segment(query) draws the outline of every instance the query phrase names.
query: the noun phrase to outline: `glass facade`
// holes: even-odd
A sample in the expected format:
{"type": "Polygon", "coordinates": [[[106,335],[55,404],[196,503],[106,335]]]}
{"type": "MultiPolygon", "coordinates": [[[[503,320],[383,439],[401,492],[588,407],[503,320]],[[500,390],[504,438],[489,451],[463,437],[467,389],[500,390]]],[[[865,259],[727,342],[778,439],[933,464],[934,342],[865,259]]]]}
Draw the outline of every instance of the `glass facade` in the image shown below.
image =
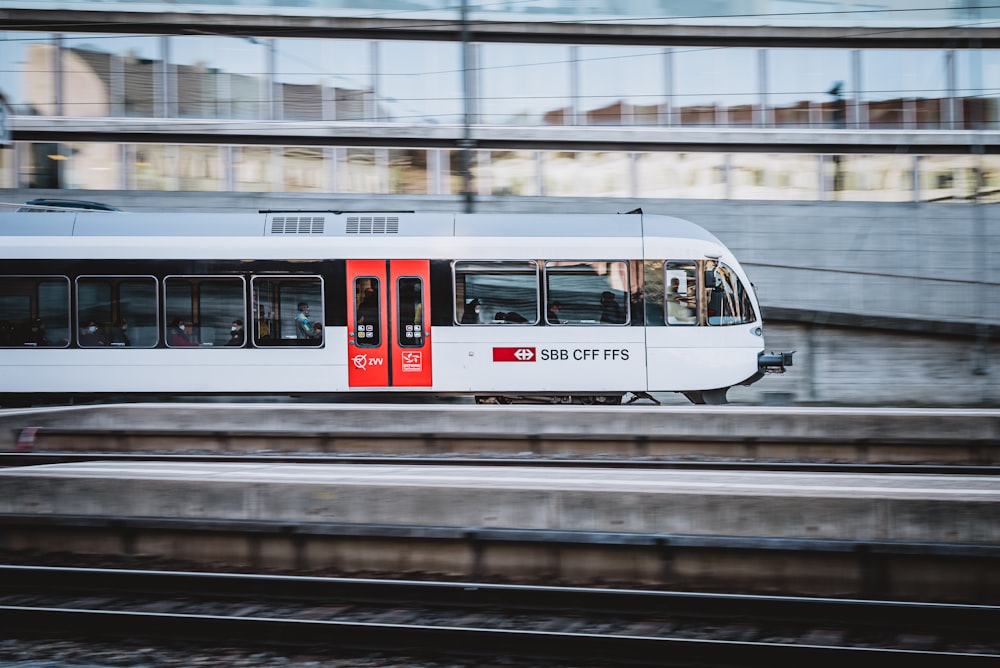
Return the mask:
{"type": "MultiPolygon", "coordinates": [[[[706,198],[857,201],[993,201],[998,176],[997,159],[988,149],[984,154],[921,154],[918,146],[889,154],[865,151],[863,134],[884,131],[1000,131],[1000,49],[876,49],[630,46],[481,42],[470,46],[468,93],[471,128],[505,138],[495,127],[539,132],[512,147],[489,148],[487,140],[468,153],[472,193],[479,196],[706,198]],[[741,147],[733,131],[841,130],[848,139],[841,151],[829,146],[814,153],[774,146],[741,147]],[[556,146],[589,136],[564,134],[575,126],[592,131],[661,132],[656,135],[613,135],[603,150],[556,146]],[[716,132],[715,139],[683,150],[664,144],[663,130],[716,132]]],[[[0,90],[18,128],[18,119],[42,116],[70,124],[73,119],[107,118],[112,132],[125,118],[157,130],[161,121],[247,122],[248,132],[263,133],[271,122],[293,123],[297,133],[311,138],[299,145],[260,134],[258,142],[205,140],[213,125],[193,142],[176,139],[167,131],[150,143],[126,143],[82,134],[80,141],[20,141],[0,151],[0,187],[50,189],[454,195],[464,190],[461,132],[466,116],[462,45],[455,41],[380,40],[124,34],[8,32],[0,34],[0,90]],[[378,128],[441,128],[445,139],[422,146],[384,138],[378,128]],[[315,140],[342,130],[352,141],[315,140]]]]}
{"type": "MultiPolygon", "coordinates": [[[[539,157],[536,151],[477,151],[474,155],[471,171],[480,195],[523,196],[535,196],[540,194],[539,165],[539,157]]],[[[455,155],[456,160],[461,156],[455,155]]],[[[461,183],[456,184],[459,188],[461,183]]]]}
{"type": "MultiPolygon", "coordinates": [[[[478,196],[528,196],[617,198],[925,202],[1000,201],[1000,155],[821,155],[786,153],[492,151],[480,150],[473,153],[472,190],[478,196]]],[[[88,144],[43,144],[18,142],[13,149],[0,149],[0,188],[30,187],[93,190],[207,191],[421,195],[458,195],[463,183],[452,167],[459,161],[456,152],[442,149],[152,145],[88,144]],[[41,175],[34,167],[39,159],[52,167],[41,175]],[[14,163],[16,152],[20,173],[4,167],[14,163]]]]}
{"type": "Polygon", "coordinates": [[[163,90],[156,85],[163,62],[162,39],[151,36],[124,35],[112,37],[100,34],[62,34],[49,42],[59,55],[58,63],[53,63],[58,73],[58,94],[53,101],[61,104],[58,115],[80,117],[96,116],[137,117],[154,117],[163,115],[163,90]]]}
{"type": "Polygon", "coordinates": [[[233,190],[239,192],[270,192],[275,181],[275,172],[276,152],[273,147],[265,146],[247,146],[236,148],[233,153],[232,173],[233,177],[233,190]]]}
{"type": "Polygon", "coordinates": [[[821,188],[820,171],[821,158],[815,155],[795,154],[771,154],[739,153],[730,155],[727,174],[728,194],[730,199],[766,200],[796,200],[815,201],[823,198],[824,193],[821,188]]]}
{"type": "Polygon", "coordinates": [[[758,75],[760,53],[757,49],[734,48],[685,48],[673,50],[671,54],[671,79],[674,84],[671,91],[671,124],[678,126],[747,126],[760,125],[759,107],[761,87],[758,75]]]}
{"type": "Polygon", "coordinates": [[[860,60],[862,64],[861,82],[858,88],[862,94],[864,117],[858,120],[860,125],[873,129],[894,128],[936,129],[950,126],[946,119],[945,102],[949,97],[948,77],[949,61],[938,51],[910,49],[905,50],[868,50],[860,60]]]}
{"type": "Polygon", "coordinates": [[[663,125],[667,93],[667,52],[661,48],[639,47],[586,46],[578,47],[576,59],[579,79],[580,123],[591,125],[663,125]]]}
{"type": "Polygon", "coordinates": [[[32,116],[51,116],[57,113],[55,90],[55,81],[57,50],[53,35],[40,33],[14,32],[3,34],[0,40],[0,92],[13,114],[32,116]]]}
{"type": "Polygon", "coordinates": [[[677,153],[655,152],[647,152],[636,155],[636,197],[649,198],[723,199],[726,195],[726,155],[712,152],[695,153],[687,152],[677,153]]]}
{"type": "Polygon", "coordinates": [[[832,128],[845,128],[848,118],[855,119],[858,114],[850,91],[857,89],[852,84],[851,51],[832,49],[784,49],[767,50],[766,116],[765,123],[780,128],[813,127],[832,128]]]}
{"type": "Polygon", "coordinates": [[[461,44],[452,42],[430,42],[385,41],[376,43],[378,55],[375,120],[413,125],[426,124],[459,124],[463,118],[462,89],[461,44]]]}
{"type": "Polygon", "coordinates": [[[61,145],[60,154],[68,159],[57,163],[62,166],[62,187],[69,189],[92,190],[106,190],[115,189],[120,186],[122,173],[120,145],[108,143],[91,142],[66,144],[61,145]]]}
{"type": "Polygon", "coordinates": [[[345,40],[277,39],[273,41],[274,67],[272,89],[277,119],[293,121],[317,121],[326,120],[357,121],[370,117],[373,106],[374,87],[372,72],[372,44],[366,41],[345,40]]]}
{"type": "Polygon", "coordinates": [[[825,157],[823,167],[824,190],[828,193],[828,199],[839,201],[913,201],[913,175],[914,162],[912,156],[902,155],[834,155],[825,157]]]}
{"type": "Polygon", "coordinates": [[[251,38],[200,36],[172,36],[167,41],[168,46],[166,64],[168,99],[172,117],[220,119],[261,119],[270,117],[268,106],[269,97],[265,88],[269,44],[265,41],[251,38]]]}
{"type": "MultiPolygon", "coordinates": [[[[473,122],[488,125],[565,125],[859,128],[863,129],[1000,129],[1000,50],[668,48],[485,43],[474,45],[473,122]]],[[[207,36],[66,35],[8,32],[0,40],[0,89],[14,114],[32,116],[227,119],[308,121],[380,121],[406,125],[463,123],[461,44],[440,42],[242,38],[207,36]]]]}
{"type": "Polygon", "coordinates": [[[1000,115],[1000,51],[992,50],[970,50],[955,52],[956,89],[955,94],[955,123],[961,127],[972,129],[989,129],[997,127],[997,120],[1000,115]]]}
{"type": "Polygon", "coordinates": [[[280,165],[277,172],[280,176],[278,183],[280,192],[328,192],[330,188],[332,163],[327,157],[327,149],[312,147],[286,147],[281,150],[280,165]]]}
{"type": "MultiPolygon", "coordinates": [[[[863,129],[1000,129],[1000,50],[717,48],[672,48],[475,43],[471,120],[484,125],[565,125],[859,128],[863,129]]],[[[171,118],[312,121],[379,121],[405,125],[461,125],[464,117],[461,46],[454,42],[439,42],[242,38],[209,36],[65,35],[7,32],[0,39],[0,89],[15,116],[171,118]]]]}
{"type": "Polygon", "coordinates": [[[478,119],[480,123],[490,125],[561,125],[574,124],[576,115],[572,100],[572,84],[571,47],[564,45],[526,44],[483,44],[478,47],[479,72],[478,81],[478,119]]]}

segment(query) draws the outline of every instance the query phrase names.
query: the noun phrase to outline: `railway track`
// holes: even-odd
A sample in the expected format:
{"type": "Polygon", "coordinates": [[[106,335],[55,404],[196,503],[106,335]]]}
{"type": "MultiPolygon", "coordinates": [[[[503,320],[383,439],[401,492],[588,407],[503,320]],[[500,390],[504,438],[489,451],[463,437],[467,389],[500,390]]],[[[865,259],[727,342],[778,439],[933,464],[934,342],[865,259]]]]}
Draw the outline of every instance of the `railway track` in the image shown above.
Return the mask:
{"type": "Polygon", "coordinates": [[[691,470],[815,472],[952,475],[1000,475],[1000,466],[988,465],[932,463],[869,463],[822,461],[752,461],[721,459],[656,459],[645,457],[620,457],[612,456],[572,458],[540,456],[528,453],[521,456],[474,457],[457,454],[431,455],[401,455],[325,454],[311,452],[270,454],[236,453],[121,452],[0,452],[0,468],[94,461],[162,461],[263,463],[370,464],[495,466],[588,467],[691,470]]]}
{"type": "MultiPolygon", "coordinates": [[[[954,476],[953,487],[962,488],[968,475],[993,476],[1000,468],[992,415],[975,415],[975,428],[961,415],[926,416],[883,412],[859,415],[810,411],[778,412],[753,428],[750,411],[679,412],[663,422],[660,414],[638,411],[626,420],[616,412],[570,411],[563,422],[538,411],[427,411],[401,407],[389,416],[378,410],[379,427],[372,428],[373,410],[310,410],[306,407],[241,411],[236,406],[144,407],[118,406],[49,416],[44,412],[12,413],[6,425],[21,451],[0,453],[0,467],[110,460],[120,462],[199,462],[467,466],[474,476],[473,467],[533,466],[556,467],[671,469],[698,471],[932,475],[954,476]],[[39,424],[26,439],[24,424],[39,424]],[[949,428],[940,428],[939,419],[955,420],[949,428]],[[498,428],[501,416],[510,428],[498,428]]],[[[10,549],[40,553],[54,549],[135,557],[151,554],[258,569],[275,568],[354,575],[368,572],[449,572],[468,579],[520,581],[543,574],[569,584],[652,582],[669,588],[871,598],[915,598],[948,602],[995,603],[996,546],[919,538],[895,541],[818,539],[804,529],[792,538],[680,532],[640,534],[630,532],[537,530],[480,526],[479,522],[442,526],[437,522],[409,523],[295,519],[275,521],[203,516],[78,515],[74,509],[41,513],[30,509],[0,515],[0,531],[10,549]]]]}
{"type": "Polygon", "coordinates": [[[844,661],[856,666],[995,666],[1000,656],[995,630],[1000,624],[1000,607],[885,601],[808,598],[459,583],[71,568],[0,566],[0,619],[6,637],[54,638],[80,634],[90,639],[137,638],[194,642],[202,649],[228,643],[330,652],[345,650],[410,653],[465,657],[497,657],[528,662],[543,660],[565,665],[753,666],[802,665],[815,661],[844,661]]]}

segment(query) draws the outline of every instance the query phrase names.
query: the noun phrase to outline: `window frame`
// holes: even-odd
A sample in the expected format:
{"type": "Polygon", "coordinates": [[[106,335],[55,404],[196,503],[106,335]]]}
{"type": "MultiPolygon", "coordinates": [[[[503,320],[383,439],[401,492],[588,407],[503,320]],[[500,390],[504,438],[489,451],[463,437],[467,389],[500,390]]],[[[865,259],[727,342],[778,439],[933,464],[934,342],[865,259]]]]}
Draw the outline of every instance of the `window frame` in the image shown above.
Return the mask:
{"type": "Polygon", "coordinates": [[[401,348],[418,349],[425,347],[427,327],[427,320],[425,304],[426,287],[423,277],[418,275],[401,275],[396,277],[395,294],[395,316],[397,325],[396,342],[401,348]],[[402,297],[404,280],[412,282],[410,288],[419,287],[419,297],[413,300],[414,307],[419,306],[419,322],[404,323],[404,316],[402,311],[403,301],[402,297]],[[411,327],[411,335],[406,337],[406,326],[411,327]]]}
{"type": "MultiPolygon", "coordinates": [[[[625,327],[631,325],[631,281],[630,262],[624,259],[551,259],[543,261],[544,279],[544,292],[545,324],[556,326],[584,326],[625,327]],[[616,293],[620,292],[623,303],[619,304],[624,315],[624,319],[621,323],[602,322],[599,315],[595,320],[587,319],[554,323],[550,322],[548,315],[553,301],[562,301],[551,299],[550,265],[560,265],[551,267],[557,271],[551,273],[557,275],[560,268],[570,269],[580,266],[588,265],[593,267],[598,264],[612,265],[620,263],[623,267],[621,274],[624,279],[624,288],[620,290],[614,289],[616,293]]],[[[611,277],[615,274],[611,269],[605,274],[596,273],[596,267],[594,271],[595,276],[611,277]]],[[[596,302],[600,308],[600,293],[596,293],[598,298],[596,302]]],[[[613,290],[609,284],[603,290],[613,290]]]]}
{"type": "Polygon", "coordinates": [[[218,345],[214,342],[207,342],[201,341],[201,332],[205,325],[200,315],[201,309],[201,303],[200,290],[198,296],[198,308],[199,316],[198,320],[194,320],[194,311],[195,295],[191,294],[191,324],[198,323],[198,341],[196,346],[175,346],[170,344],[170,334],[171,320],[168,316],[168,282],[172,279],[183,279],[190,280],[195,279],[208,282],[238,280],[241,286],[241,318],[246,324],[246,316],[248,303],[246,277],[241,274],[168,274],[161,278],[163,307],[162,333],[164,346],[168,348],[207,348],[207,349],[228,347],[237,349],[245,347],[245,341],[243,346],[226,346],[225,343],[218,345]]]}
{"type": "Polygon", "coordinates": [[[460,326],[482,326],[486,325],[501,326],[519,325],[524,326],[533,326],[540,323],[540,309],[542,293],[539,287],[541,278],[543,261],[531,259],[503,260],[480,260],[455,260],[451,262],[453,292],[454,298],[452,304],[453,314],[453,324],[460,326]],[[462,264],[480,267],[510,265],[519,264],[518,268],[511,266],[505,271],[509,273],[522,273],[528,275],[527,271],[520,272],[516,270],[534,268],[534,312],[529,316],[521,314],[527,322],[516,322],[498,321],[492,318],[487,318],[480,322],[472,323],[462,323],[462,314],[458,310],[460,301],[465,308],[473,299],[479,299],[480,295],[466,294],[466,285],[465,276],[469,274],[500,274],[504,271],[491,272],[485,269],[474,269],[459,272],[462,264]],[[461,272],[463,279],[460,290],[458,278],[461,272]]]}
{"type": "MultiPolygon", "coordinates": [[[[257,281],[273,281],[279,283],[278,292],[279,297],[282,292],[280,283],[312,281],[318,282],[319,295],[315,302],[310,299],[310,303],[319,304],[322,311],[318,320],[326,324],[330,319],[326,306],[326,285],[323,275],[316,273],[263,273],[249,275],[249,296],[246,306],[250,309],[249,318],[244,321],[245,332],[249,323],[253,323],[249,336],[251,347],[267,349],[297,347],[324,348],[326,344],[326,337],[322,336],[316,343],[309,343],[310,339],[289,339],[281,338],[281,315],[282,301],[278,302],[278,318],[274,318],[274,311],[269,319],[269,333],[271,327],[278,326],[277,338],[272,339],[272,343],[262,343],[259,326],[261,318],[258,317],[260,308],[255,289],[257,281]]],[[[293,304],[293,309],[297,314],[297,304],[293,304]]]]}
{"type": "MultiPolygon", "coordinates": [[[[30,330],[30,326],[34,318],[46,319],[39,314],[40,300],[38,290],[39,284],[45,281],[65,281],[66,289],[65,318],[66,336],[61,344],[52,344],[40,346],[26,341],[16,345],[2,346],[3,349],[46,348],[59,348],[64,349],[69,348],[73,339],[72,282],[69,276],[60,274],[5,274],[0,276],[0,282],[6,279],[29,279],[35,281],[33,292],[29,297],[29,313],[26,332],[30,330]]],[[[12,332],[17,330],[12,328],[12,332]]]]}
{"type": "Polygon", "coordinates": [[[378,276],[367,274],[354,276],[352,286],[354,294],[353,301],[354,325],[355,323],[354,342],[357,347],[364,348],[377,348],[382,345],[383,335],[382,309],[383,303],[381,292],[384,281],[378,276]],[[376,323],[361,323],[361,309],[365,299],[358,299],[369,287],[373,289],[376,300],[375,309],[376,323]],[[371,334],[365,336],[360,328],[372,324],[371,334]],[[362,281],[368,281],[366,286],[362,287],[362,281]]]}
{"type": "MultiPolygon", "coordinates": [[[[119,286],[128,280],[141,279],[150,279],[153,283],[153,325],[155,336],[151,345],[132,345],[127,347],[144,349],[157,348],[161,337],[160,302],[158,298],[160,291],[160,283],[156,276],[147,274],[82,274],[74,277],[73,282],[75,301],[75,308],[76,328],[78,333],[83,322],[83,318],[80,309],[80,280],[99,279],[123,279],[117,282],[119,286]]],[[[111,328],[122,317],[120,303],[120,299],[116,300],[113,288],[110,302],[111,318],[111,328]],[[116,318],[114,303],[119,303],[118,314],[116,318]]],[[[78,347],[89,349],[106,347],[111,348],[123,347],[110,344],[106,346],[84,346],[77,340],[78,347]]],[[[132,316],[124,316],[131,320],[132,316]]]]}
{"type": "Polygon", "coordinates": [[[704,291],[701,285],[702,281],[699,276],[704,270],[704,261],[693,259],[667,259],[662,262],[661,267],[663,278],[663,304],[664,322],[670,327],[689,327],[707,324],[701,316],[702,295],[704,291]],[[670,273],[669,265],[675,265],[674,271],[688,271],[687,267],[693,267],[694,271],[693,279],[694,287],[694,293],[693,320],[689,322],[672,321],[670,313],[670,273]]]}
{"type": "MultiPolygon", "coordinates": [[[[733,295],[738,298],[740,303],[748,309],[747,314],[742,316],[739,320],[735,320],[736,316],[719,314],[714,316],[709,313],[713,302],[712,295],[708,286],[704,286],[703,293],[705,297],[703,302],[704,318],[704,324],[709,327],[727,327],[752,324],[760,319],[751,297],[752,291],[752,286],[740,276],[733,266],[719,259],[705,260],[701,265],[700,280],[704,283],[704,276],[710,271],[718,273],[721,268],[729,273],[734,280],[734,286],[739,289],[739,294],[734,290],[733,295]],[[712,318],[718,318],[719,322],[712,323],[712,318]],[[710,269],[708,265],[714,263],[715,266],[710,269]],[[722,322],[730,319],[734,320],[722,322]]],[[[716,284],[723,285],[724,281],[716,284]]]]}

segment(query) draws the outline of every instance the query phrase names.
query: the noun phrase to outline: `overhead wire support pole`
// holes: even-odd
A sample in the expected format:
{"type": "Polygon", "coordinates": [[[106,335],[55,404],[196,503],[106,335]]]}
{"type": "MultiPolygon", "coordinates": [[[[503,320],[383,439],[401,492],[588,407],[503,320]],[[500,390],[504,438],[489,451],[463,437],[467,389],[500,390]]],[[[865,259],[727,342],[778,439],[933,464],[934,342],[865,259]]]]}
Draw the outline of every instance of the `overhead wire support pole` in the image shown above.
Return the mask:
{"type": "Polygon", "coordinates": [[[460,40],[462,52],[462,69],[463,117],[463,134],[460,144],[460,166],[462,182],[462,191],[465,213],[474,213],[475,203],[472,182],[471,163],[474,144],[471,134],[472,112],[473,114],[472,100],[474,89],[472,81],[471,45],[468,15],[468,0],[461,0],[460,9],[460,40]]]}
{"type": "MultiPolygon", "coordinates": [[[[987,233],[983,207],[986,203],[983,198],[985,185],[984,140],[985,119],[976,119],[972,125],[973,137],[972,153],[975,161],[972,176],[973,180],[971,197],[972,209],[972,231],[975,247],[973,259],[973,275],[979,277],[977,298],[982,305],[989,304],[990,293],[987,270],[989,265],[988,258],[987,233]]],[[[976,360],[972,370],[973,375],[980,376],[990,375],[990,324],[983,318],[978,318],[976,324],[976,360]]],[[[972,70],[971,75],[974,88],[982,94],[985,90],[985,81],[983,76],[982,45],[977,35],[970,40],[970,49],[972,70]]],[[[977,4],[973,9],[976,22],[980,20],[980,8],[977,4]]],[[[988,395],[985,382],[981,391],[981,398],[985,401],[988,395]]]]}

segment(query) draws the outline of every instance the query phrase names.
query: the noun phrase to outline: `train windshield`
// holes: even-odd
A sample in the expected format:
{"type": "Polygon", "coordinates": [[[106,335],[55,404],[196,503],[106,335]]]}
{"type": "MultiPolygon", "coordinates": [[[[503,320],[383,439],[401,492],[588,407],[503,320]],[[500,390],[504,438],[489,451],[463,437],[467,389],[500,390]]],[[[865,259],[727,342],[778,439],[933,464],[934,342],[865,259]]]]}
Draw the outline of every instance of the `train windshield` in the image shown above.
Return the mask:
{"type": "Polygon", "coordinates": [[[730,325],[750,323],[756,319],[749,293],[732,269],[724,263],[710,261],[706,263],[707,302],[707,321],[709,325],[730,325]]]}
{"type": "MultiPolygon", "coordinates": [[[[673,326],[726,326],[755,322],[756,316],[749,291],[730,266],[715,260],[673,260],[664,263],[663,301],[666,324],[673,326]]],[[[647,288],[647,300],[654,299],[657,291],[647,288]]],[[[647,264],[647,272],[652,268],[647,264]]],[[[648,319],[650,324],[656,320],[648,319]]]]}

